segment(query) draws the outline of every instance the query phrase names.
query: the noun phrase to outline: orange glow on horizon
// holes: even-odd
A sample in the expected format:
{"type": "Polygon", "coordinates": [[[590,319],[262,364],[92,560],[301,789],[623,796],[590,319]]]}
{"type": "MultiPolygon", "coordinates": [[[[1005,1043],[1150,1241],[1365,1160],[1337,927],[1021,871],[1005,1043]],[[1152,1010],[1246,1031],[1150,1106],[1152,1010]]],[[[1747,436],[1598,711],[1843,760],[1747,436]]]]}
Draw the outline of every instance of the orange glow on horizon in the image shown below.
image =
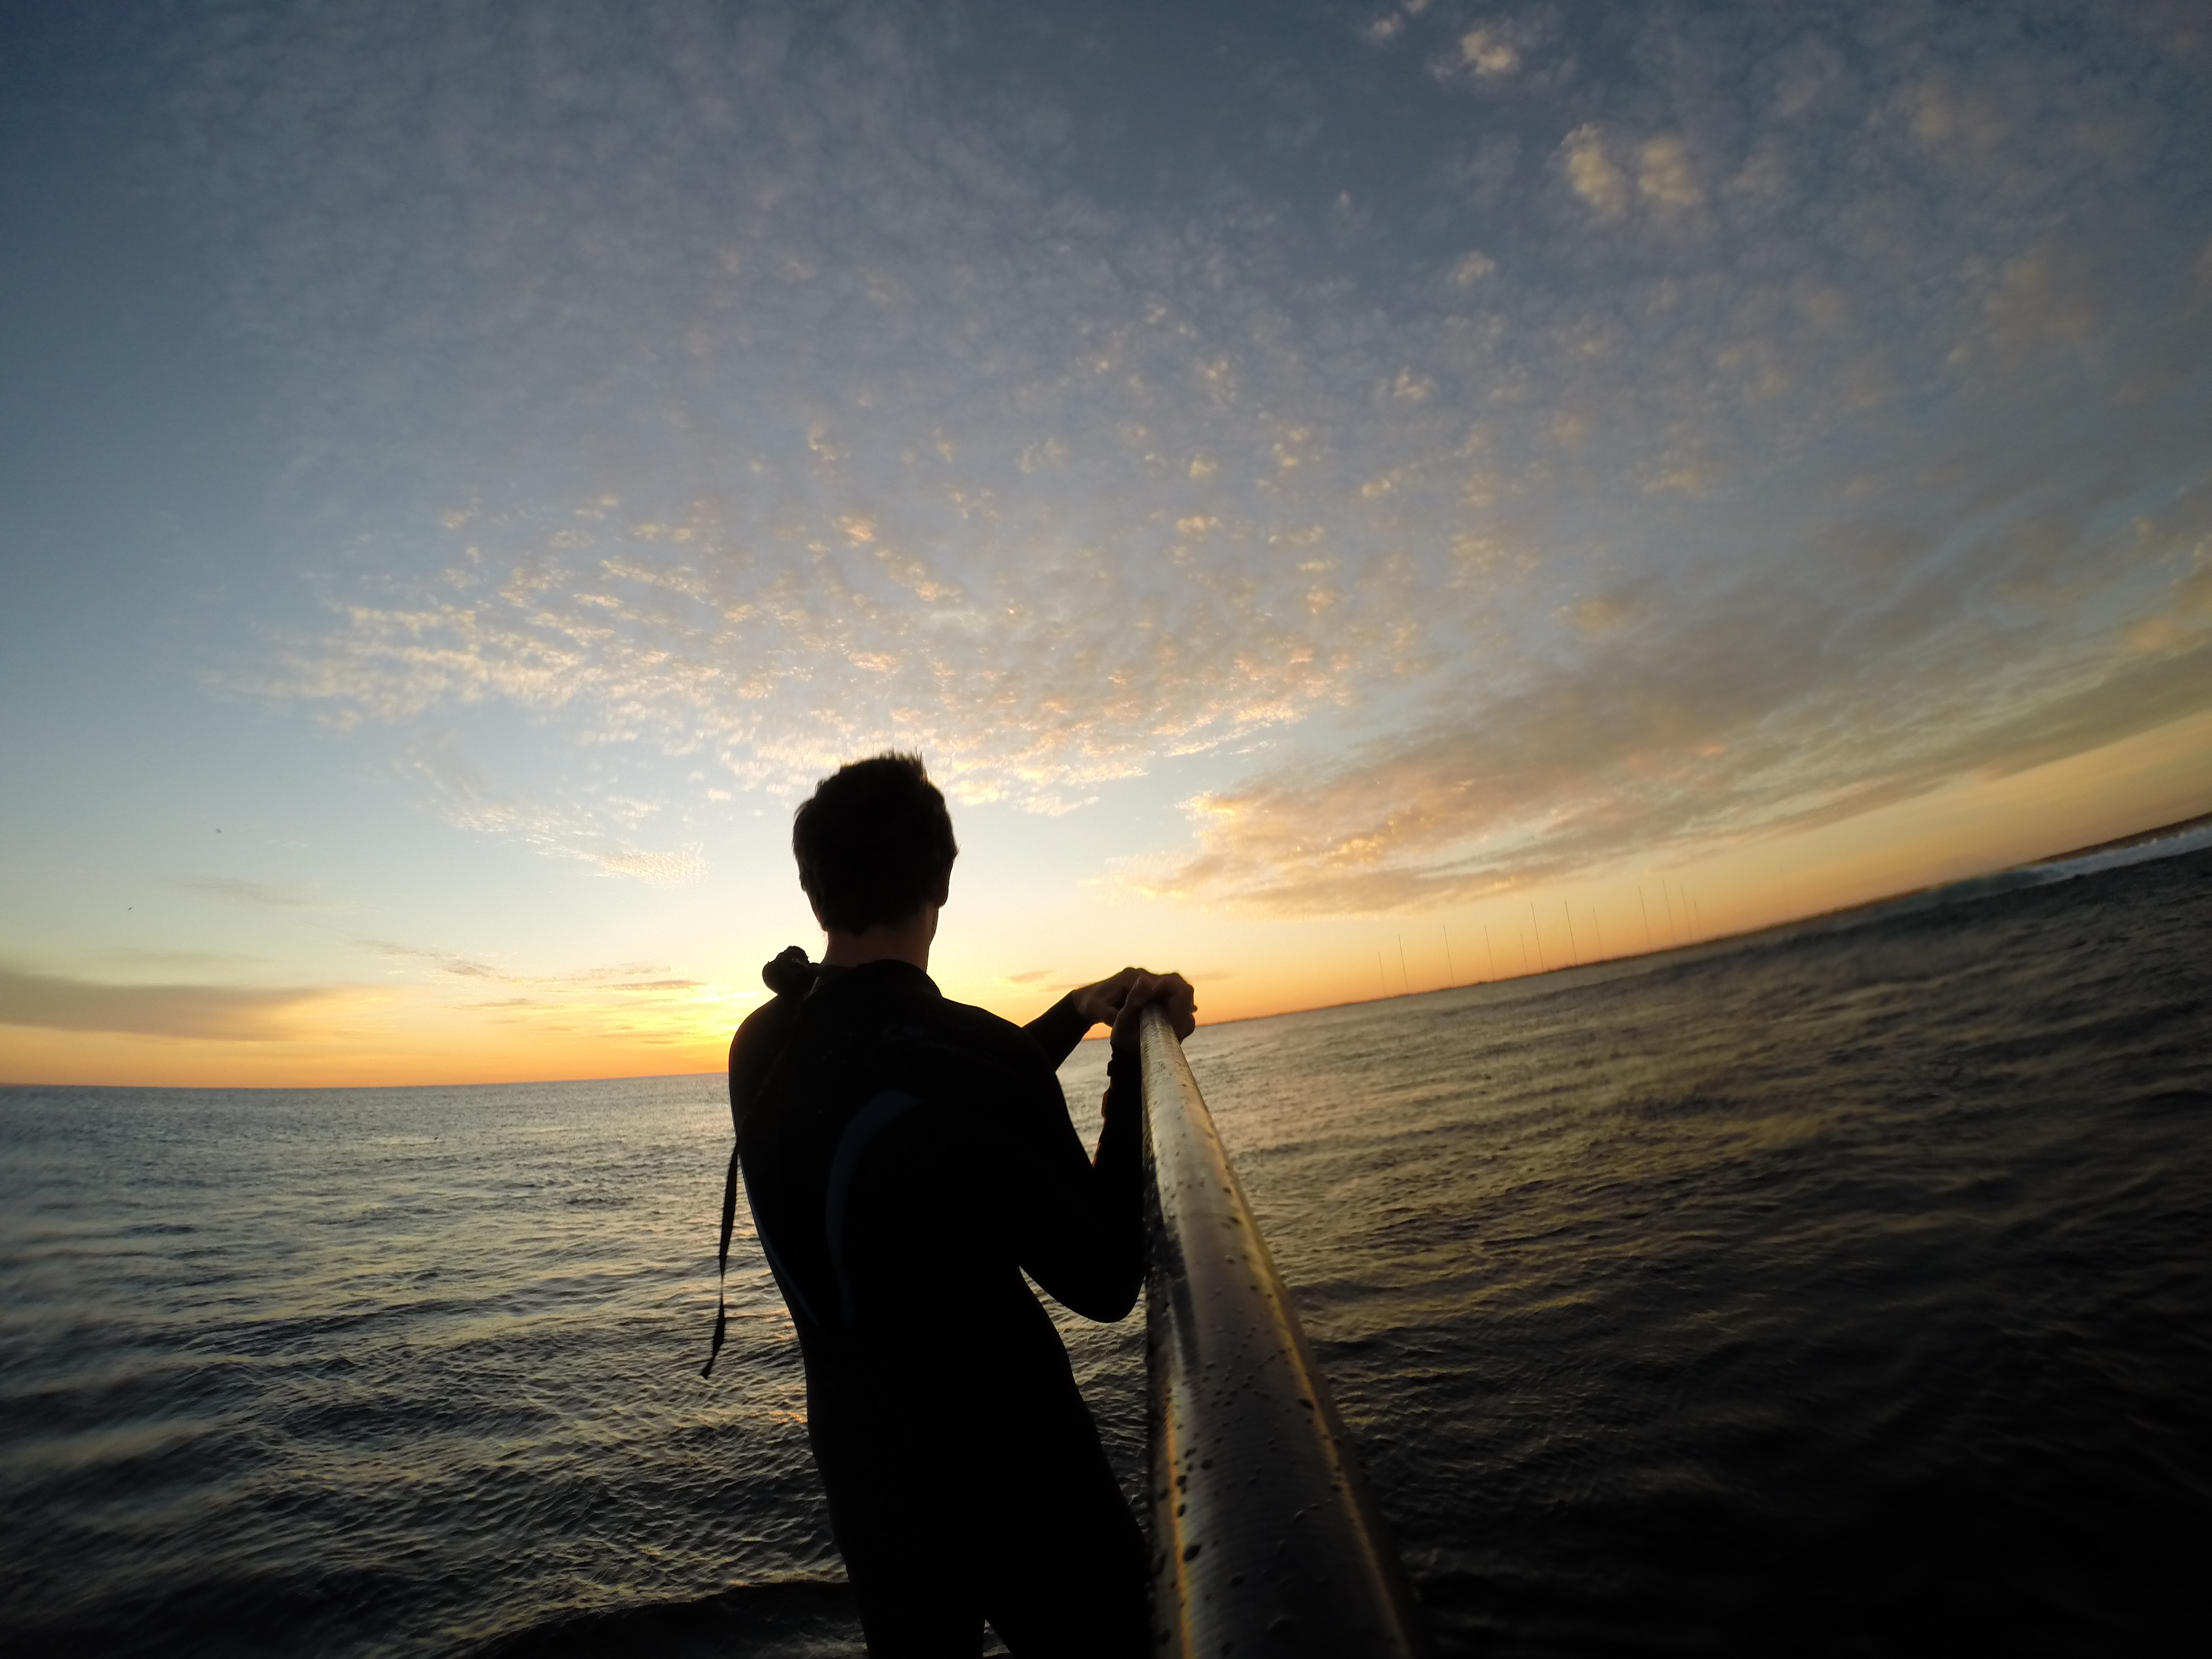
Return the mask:
{"type": "MultiPolygon", "coordinates": [[[[1469,983],[1738,934],[2071,851],[2212,811],[2212,713],[2023,772],[1966,777],[1922,796],[1796,836],[1737,842],[1659,866],[1627,864],[1431,915],[1252,921],[1160,904],[1108,905],[1085,895],[1052,916],[995,914],[979,874],[969,877],[974,911],[951,909],[934,969],[945,994],[1025,1020],[1051,1004],[1070,981],[1009,977],[1018,935],[1095,939],[1096,972],[1111,972],[1121,956],[1188,972],[1199,987],[1201,1024],[1238,1020],[1469,983]]],[[[720,1073],[730,1031],[765,993],[727,988],[750,977],[750,963],[716,963],[718,980],[669,997],[580,995],[570,1002],[506,1009],[372,991],[333,990],[281,1034],[256,1042],[0,1026],[0,1079],[9,1083],[193,1087],[319,1087],[486,1084],[720,1073]]]]}

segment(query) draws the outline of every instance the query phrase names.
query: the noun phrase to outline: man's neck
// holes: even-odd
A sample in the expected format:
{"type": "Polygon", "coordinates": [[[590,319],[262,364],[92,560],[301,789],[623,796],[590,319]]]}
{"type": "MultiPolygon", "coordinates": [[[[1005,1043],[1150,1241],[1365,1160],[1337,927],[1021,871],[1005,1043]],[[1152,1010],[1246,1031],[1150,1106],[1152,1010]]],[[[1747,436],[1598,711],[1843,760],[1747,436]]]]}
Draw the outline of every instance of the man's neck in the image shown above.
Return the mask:
{"type": "Polygon", "coordinates": [[[897,924],[879,924],[858,933],[825,929],[825,945],[822,960],[826,966],[848,968],[887,959],[905,962],[927,972],[938,918],[938,906],[927,904],[913,916],[897,924]]]}

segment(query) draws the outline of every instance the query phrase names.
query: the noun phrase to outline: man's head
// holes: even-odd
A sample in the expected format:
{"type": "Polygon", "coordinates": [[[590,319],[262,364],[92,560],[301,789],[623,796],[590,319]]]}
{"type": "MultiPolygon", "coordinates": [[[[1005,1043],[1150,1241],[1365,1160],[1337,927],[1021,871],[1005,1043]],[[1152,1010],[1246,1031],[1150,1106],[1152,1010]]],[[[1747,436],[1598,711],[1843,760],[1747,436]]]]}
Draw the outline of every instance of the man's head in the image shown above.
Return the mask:
{"type": "Polygon", "coordinates": [[[846,765],[823,781],[795,815],[793,843],[801,883],[823,927],[834,933],[862,933],[874,927],[906,922],[928,904],[943,904],[957,849],[943,796],[930,781],[918,757],[887,753],[846,765]]]}

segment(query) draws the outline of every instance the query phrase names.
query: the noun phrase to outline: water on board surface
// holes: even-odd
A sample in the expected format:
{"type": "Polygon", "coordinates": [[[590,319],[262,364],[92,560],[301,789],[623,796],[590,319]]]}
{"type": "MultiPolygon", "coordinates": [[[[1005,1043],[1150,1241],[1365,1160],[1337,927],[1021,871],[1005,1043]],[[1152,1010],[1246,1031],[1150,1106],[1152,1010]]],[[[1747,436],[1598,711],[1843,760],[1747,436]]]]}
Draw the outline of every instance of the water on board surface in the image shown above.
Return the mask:
{"type": "MultiPolygon", "coordinates": [[[[1447,1653],[2155,1651],[2203,1629],[2197,1544],[2212,1513],[2212,857],[2203,852],[1733,946],[1200,1031],[1191,1057],[1447,1653]]],[[[732,1338],[712,1385],[700,1382],[727,1108],[710,1078],[451,1090],[222,1091],[21,1088],[0,1091],[0,1638],[10,1652],[852,1653],[858,1642],[806,1454],[798,1357],[767,1273],[742,1234],[732,1268],[732,1338]]],[[[1143,1456],[1140,1333],[1065,1320],[1079,1368],[1133,1494],[1143,1456]]],[[[1085,1044],[1063,1073],[1079,1121],[1095,1121],[1103,1047],[1085,1044]]]]}

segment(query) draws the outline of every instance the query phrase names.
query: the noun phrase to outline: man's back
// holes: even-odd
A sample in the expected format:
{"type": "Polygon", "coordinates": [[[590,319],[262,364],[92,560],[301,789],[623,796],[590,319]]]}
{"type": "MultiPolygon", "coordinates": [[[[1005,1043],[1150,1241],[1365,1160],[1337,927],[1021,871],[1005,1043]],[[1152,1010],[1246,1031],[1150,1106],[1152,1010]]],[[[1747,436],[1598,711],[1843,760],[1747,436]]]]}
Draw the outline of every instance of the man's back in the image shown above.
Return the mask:
{"type": "Polygon", "coordinates": [[[1142,1633],[1142,1540],[1108,1468],[1052,1322],[1022,1279],[1024,1268],[1055,1298],[1092,1318],[1117,1319],[1132,1305],[1143,1278],[1139,1127],[1129,1090],[1110,1103],[1096,1164],[1083,1153],[1053,1073],[1086,1023],[1062,1007],[1027,1030],[942,997],[921,969],[883,960],[830,974],[806,996],[781,995],[739,1029],[730,1055],[732,1111],[754,1222],[799,1331],[808,1373],[810,1429],[834,1521],[878,1652],[936,1650],[941,1629],[957,1649],[986,1614],[1018,1651],[1023,1628],[1055,1651],[1122,1651],[1142,1633]]]}

